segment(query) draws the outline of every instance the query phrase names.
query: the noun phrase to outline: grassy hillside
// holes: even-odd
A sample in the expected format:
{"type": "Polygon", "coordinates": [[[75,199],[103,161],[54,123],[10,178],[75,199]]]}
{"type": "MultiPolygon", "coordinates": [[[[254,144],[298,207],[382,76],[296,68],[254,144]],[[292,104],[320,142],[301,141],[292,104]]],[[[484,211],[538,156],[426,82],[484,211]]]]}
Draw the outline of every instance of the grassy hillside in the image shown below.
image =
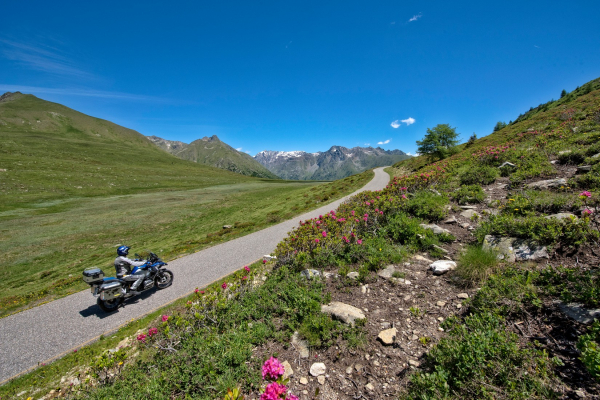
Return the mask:
{"type": "Polygon", "coordinates": [[[85,115],[62,105],[45,101],[34,96],[17,93],[3,97],[0,103],[0,184],[0,212],[45,201],[52,206],[52,201],[68,198],[112,195],[205,187],[217,184],[247,182],[249,178],[222,170],[182,160],[160,150],[141,134],[107,121],[85,115]]]}
{"type": "Polygon", "coordinates": [[[269,171],[248,154],[240,152],[220,140],[214,135],[211,137],[206,137],[194,141],[188,145],[184,143],[167,141],[157,137],[150,137],[151,141],[164,150],[177,157],[186,160],[223,169],[245,175],[255,177],[271,179],[280,179],[276,175],[269,171]]]}

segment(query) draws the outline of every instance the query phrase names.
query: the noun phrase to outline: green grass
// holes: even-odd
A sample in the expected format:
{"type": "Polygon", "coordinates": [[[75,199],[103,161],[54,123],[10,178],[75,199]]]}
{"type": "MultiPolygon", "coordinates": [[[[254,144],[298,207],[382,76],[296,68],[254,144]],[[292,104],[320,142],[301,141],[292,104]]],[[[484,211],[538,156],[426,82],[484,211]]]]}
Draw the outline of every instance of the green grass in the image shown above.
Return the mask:
{"type": "Polygon", "coordinates": [[[486,281],[489,276],[497,271],[498,263],[497,254],[491,251],[487,251],[479,246],[469,246],[466,250],[466,252],[460,255],[456,269],[456,273],[470,286],[474,286],[486,281]]]}

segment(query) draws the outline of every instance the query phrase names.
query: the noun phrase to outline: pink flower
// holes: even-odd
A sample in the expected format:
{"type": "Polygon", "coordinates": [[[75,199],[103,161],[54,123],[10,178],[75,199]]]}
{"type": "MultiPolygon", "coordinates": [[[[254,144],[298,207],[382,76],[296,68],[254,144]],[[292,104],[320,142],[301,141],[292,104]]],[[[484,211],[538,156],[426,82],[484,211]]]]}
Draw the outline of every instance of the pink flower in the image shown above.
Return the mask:
{"type": "Polygon", "coordinates": [[[248,277],[247,276],[243,276],[242,279],[243,280],[247,280],[248,277]]]}
{"type": "Polygon", "coordinates": [[[355,215],[355,211],[353,209],[351,212],[352,217],[353,216],[355,215]]]}
{"type": "Polygon", "coordinates": [[[407,199],[407,196],[403,194],[401,197],[403,199],[407,199]]]}
{"type": "Polygon", "coordinates": [[[363,220],[366,222],[368,219],[368,217],[364,217],[363,220]]]}
{"type": "Polygon", "coordinates": [[[162,319],[162,322],[166,322],[169,318],[169,316],[167,315],[163,315],[161,319],[162,319]]]}
{"type": "Polygon", "coordinates": [[[225,282],[221,285],[222,289],[226,289],[228,285],[227,284],[226,282],[225,282]]]}
{"type": "Polygon", "coordinates": [[[379,209],[377,208],[376,207],[375,212],[379,212],[379,209]]]}
{"type": "Polygon", "coordinates": [[[383,215],[383,211],[380,211],[380,215],[383,215]]]}
{"type": "Polygon", "coordinates": [[[357,242],[357,244],[361,245],[362,243],[362,239],[358,239],[357,242]]]}
{"type": "Polygon", "coordinates": [[[204,291],[200,291],[201,295],[202,294],[206,293],[204,291]]]}
{"type": "Polygon", "coordinates": [[[141,342],[145,343],[146,337],[148,337],[144,334],[141,334],[137,336],[137,340],[141,342]]]}
{"type": "Polygon", "coordinates": [[[322,233],[323,238],[326,238],[327,236],[327,234],[324,230],[322,233]]]}
{"type": "Polygon", "coordinates": [[[299,398],[292,394],[289,394],[286,398],[286,400],[299,400],[299,398]]]}
{"type": "Polygon", "coordinates": [[[592,214],[593,212],[594,211],[588,208],[587,207],[584,211],[583,209],[583,213],[587,215],[585,216],[588,216],[592,214]]]}
{"type": "Polygon", "coordinates": [[[584,197],[590,198],[591,197],[591,193],[588,191],[584,191],[578,195],[583,198],[584,197]]]}
{"type": "Polygon", "coordinates": [[[148,332],[148,334],[150,337],[157,334],[158,332],[157,328],[150,328],[148,332]]]}
{"type": "Polygon", "coordinates": [[[368,206],[370,206],[370,202],[369,203],[368,201],[364,203],[368,206]]]}
{"type": "Polygon", "coordinates": [[[281,363],[276,359],[276,358],[272,357],[264,362],[262,369],[262,373],[263,379],[273,380],[277,379],[285,373],[285,369],[281,363]]]}
{"type": "Polygon", "coordinates": [[[245,266],[244,269],[245,271],[250,272],[250,268],[247,266],[245,266]]]}
{"type": "Polygon", "coordinates": [[[319,243],[320,241],[317,237],[315,240],[315,243],[319,243]]]}
{"type": "Polygon", "coordinates": [[[194,292],[197,293],[199,292],[199,290],[197,287],[194,292]]]}
{"type": "Polygon", "coordinates": [[[263,264],[266,264],[267,262],[264,258],[263,260],[263,264]]]}

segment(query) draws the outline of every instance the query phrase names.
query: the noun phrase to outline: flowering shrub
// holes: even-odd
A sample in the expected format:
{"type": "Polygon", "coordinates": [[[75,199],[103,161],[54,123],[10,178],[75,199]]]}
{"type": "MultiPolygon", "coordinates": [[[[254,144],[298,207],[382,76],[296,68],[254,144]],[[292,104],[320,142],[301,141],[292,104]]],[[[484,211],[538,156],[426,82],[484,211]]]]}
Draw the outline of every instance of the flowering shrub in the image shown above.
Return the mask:
{"type": "Polygon", "coordinates": [[[289,380],[282,378],[285,370],[282,364],[275,358],[273,356],[263,364],[262,373],[263,379],[269,382],[260,397],[261,400],[277,400],[281,399],[294,400],[298,400],[298,398],[290,393],[288,393],[288,389],[286,386],[289,380]]]}

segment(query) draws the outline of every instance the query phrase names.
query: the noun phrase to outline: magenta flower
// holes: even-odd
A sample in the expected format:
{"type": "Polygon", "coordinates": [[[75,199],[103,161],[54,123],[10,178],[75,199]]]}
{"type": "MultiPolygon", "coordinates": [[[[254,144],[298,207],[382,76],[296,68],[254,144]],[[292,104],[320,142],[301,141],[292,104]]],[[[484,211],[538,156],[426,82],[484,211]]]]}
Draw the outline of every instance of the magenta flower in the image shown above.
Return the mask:
{"type": "Polygon", "coordinates": [[[245,271],[250,272],[250,268],[247,266],[245,266],[244,269],[245,271]]]}
{"type": "Polygon", "coordinates": [[[194,292],[197,293],[199,292],[199,290],[197,287],[194,292]]]}
{"type": "Polygon", "coordinates": [[[150,337],[157,334],[158,332],[157,328],[150,328],[148,332],[148,334],[150,337]]]}
{"type": "Polygon", "coordinates": [[[226,289],[228,285],[227,284],[226,282],[225,282],[221,285],[222,289],[226,289]]]}
{"type": "Polygon", "coordinates": [[[144,334],[141,334],[137,336],[137,340],[141,342],[145,343],[146,337],[148,337],[144,334]]]}
{"type": "Polygon", "coordinates": [[[327,234],[324,230],[322,233],[323,238],[326,238],[327,236],[327,234]]]}
{"type": "Polygon", "coordinates": [[[272,357],[264,362],[262,369],[262,373],[263,379],[273,380],[277,379],[285,373],[285,369],[281,363],[276,359],[276,358],[272,357]]]}
{"type": "Polygon", "coordinates": [[[287,391],[287,387],[276,382],[272,382],[265,388],[265,392],[261,395],[260,400],[272,400],[285,399],[285,395],[287,391]]]}
{"type": "Polygon", "coordinates": [[[242,279],[243,280],[247,280],[248,277],[247,276],[243,276],[242,279]]]}
{"type": "Polygon", "coordinates": [[[351,212],[352,217],[353,216],[355,216],[355,212],[353,209],[351,212]]]}
{"type": "Polygon", "coordinates": [[[584,191],[578,195],[583,198],[584,197],[590,198],[591,197],[591,193],[588,191],[584,191]]]}
{"type": "Polygon", "coordinates": [[[383,211],[380,211],[380,215],[383,215],[383,211]]]}
{"type": "Polygon", "coordinates": [[[358,239],[357,242],[357,244],[361,245],[362,243],[362,239],[358,239]]]}
{"type": "Polygon", "coordinates": [[[300,399],[296,396],[292,394],[289,394],[286,398],[286,400],[298,400],[300,399]]]}
{"type": "Polygon", "coordinates": [[[403,194],[401,197],[403,199],[407,199],[407,196],[403,194]]]}
{"type": "Polygon", "coordinates": [[[363,220],[366,222],[368,219],[368,217],[364,217],[363,220]]]}
{"type": "Polygon", "coordinates": [[[315,240],[315,243],[319,243],[320,241],[317,237],[315,240]]]}
{"type": "Polygon", "coordinates": [[[166,322],[169,318],[169,316],[167,315],[163,315],[161,319],[162,319],[162,322],[166,322]]]}
{"type": "Polygon", "coordinates": [[[369,203],[368,201],[364,203],[368,206],[370,206],[370,202],[369,203]]]}
{"type": "Polygon", "coordinates": [[[588,208],[587,207],[584,211],[583,209],[583,213],[587,215],[585,216],[588,216],[592,214],[593,212],[594,211],[588,208]]]}

